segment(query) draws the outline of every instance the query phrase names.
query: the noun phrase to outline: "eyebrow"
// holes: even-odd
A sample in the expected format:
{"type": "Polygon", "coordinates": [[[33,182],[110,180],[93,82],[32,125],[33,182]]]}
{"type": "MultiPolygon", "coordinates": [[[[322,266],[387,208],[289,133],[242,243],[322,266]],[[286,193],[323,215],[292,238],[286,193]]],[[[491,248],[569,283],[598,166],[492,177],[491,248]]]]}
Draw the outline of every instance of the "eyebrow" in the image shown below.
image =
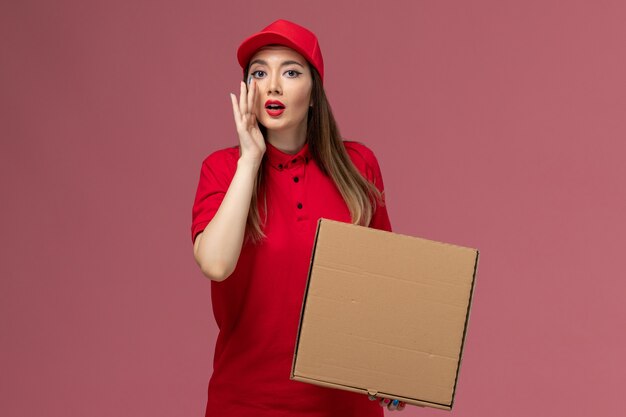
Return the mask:
{"type": "MultiPolygon", "coordinates": [[[[284,61],[281,63],[281,67],[289,65],[294,64],[298,65],[304,68],[303,65],[296,61],[292,60],[286,60],[288,61],[284,61]]],[[[255,60],[251,62],[249,67],[251,67],[256,63],[258,63],[262,65],[268,65],[268,64],[265,60],[259,59],[255,59],[255,60]]]]}

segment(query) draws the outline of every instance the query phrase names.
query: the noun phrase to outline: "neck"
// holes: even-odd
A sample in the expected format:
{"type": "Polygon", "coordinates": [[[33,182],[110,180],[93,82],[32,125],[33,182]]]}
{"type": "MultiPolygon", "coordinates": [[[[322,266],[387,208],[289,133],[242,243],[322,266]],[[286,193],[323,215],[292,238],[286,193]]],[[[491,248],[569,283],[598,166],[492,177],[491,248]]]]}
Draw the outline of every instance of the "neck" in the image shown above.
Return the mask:
{"type": "Polygon", "coordinates": [[[303,147],[306,141],[306,133],[307,127],[306,122],[294,128],[283,130],[267,130],[268,140],[273,146],[286,153],[295,154],[303,147]]]}

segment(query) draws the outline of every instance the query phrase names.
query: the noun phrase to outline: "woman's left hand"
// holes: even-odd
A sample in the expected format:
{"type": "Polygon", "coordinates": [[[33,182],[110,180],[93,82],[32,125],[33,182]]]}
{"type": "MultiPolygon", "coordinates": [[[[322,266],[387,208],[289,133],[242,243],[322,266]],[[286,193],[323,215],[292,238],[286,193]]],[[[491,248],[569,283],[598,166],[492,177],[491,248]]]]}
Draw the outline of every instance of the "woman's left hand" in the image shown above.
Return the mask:
{"type": "Polygon", "coordinates": [[[376,400],[381,407],[387,407],[391,411],[401,411],[406,407],[406,403],[396,399],[392,400],[385,398],[378,398],[374,396],[368,394],[368,398],[373,401],[376,400]]]}

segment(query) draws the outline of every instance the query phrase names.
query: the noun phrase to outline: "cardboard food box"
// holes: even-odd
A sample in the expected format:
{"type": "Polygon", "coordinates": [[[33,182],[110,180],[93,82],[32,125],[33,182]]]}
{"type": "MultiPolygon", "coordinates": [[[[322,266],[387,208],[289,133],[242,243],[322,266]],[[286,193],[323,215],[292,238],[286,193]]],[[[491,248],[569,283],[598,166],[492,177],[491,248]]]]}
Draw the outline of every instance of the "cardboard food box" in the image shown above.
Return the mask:
{"type": "Polygon", "coordinates": [[[458,378],[479,254],[478,250],[320,218],[313,249],[291,372],[291,379],[323,386],[389,398],[397,398],[409,404],[451,410],[458,378]]]}

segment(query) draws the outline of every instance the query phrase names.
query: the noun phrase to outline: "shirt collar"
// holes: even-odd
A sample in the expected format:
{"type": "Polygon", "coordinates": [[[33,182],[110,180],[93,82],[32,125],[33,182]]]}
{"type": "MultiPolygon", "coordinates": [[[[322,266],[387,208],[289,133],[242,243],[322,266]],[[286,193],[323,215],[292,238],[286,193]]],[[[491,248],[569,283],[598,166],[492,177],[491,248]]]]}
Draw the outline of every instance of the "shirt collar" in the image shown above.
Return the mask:
{"type": "Polygon", "coordinates": [[[294,154],[285,153],[271,144],[269,141],[266,141],[266,154],[270,165],[276,169],[280,170],[289,169],[293,167],[308,163],[311,159],[311,153],[310,153],[308,141],[304,143],[303,147],[298,152],[294,154]]]}

